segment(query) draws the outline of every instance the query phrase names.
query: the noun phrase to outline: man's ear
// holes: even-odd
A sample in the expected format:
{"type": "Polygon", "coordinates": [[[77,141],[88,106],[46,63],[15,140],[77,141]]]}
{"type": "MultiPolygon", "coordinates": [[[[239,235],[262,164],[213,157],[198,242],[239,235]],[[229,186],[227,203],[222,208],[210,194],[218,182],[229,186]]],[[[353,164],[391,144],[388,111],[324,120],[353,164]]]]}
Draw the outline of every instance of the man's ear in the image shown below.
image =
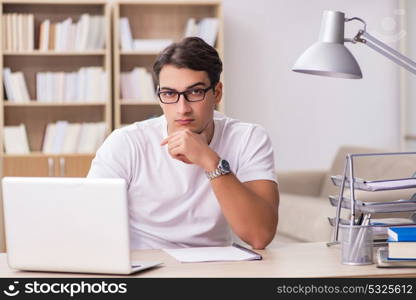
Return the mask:
{"type": "Polygon", "coordinates": [[[161,109],[163,110],[162,102],[160,100],[158,95],[157,94],[159,90],[159,86],[160,88],[159,83],[156,87],[156,89],[155,93],[157,101],[161,109]]]}
{"type": "Polygon", "coordinates": [[[215,88],[215,93],[214,91],[215,99],[215,105],[219,104],[222,98],[222,92],[223,86],[222,82],[218,82],[215,88]]]}

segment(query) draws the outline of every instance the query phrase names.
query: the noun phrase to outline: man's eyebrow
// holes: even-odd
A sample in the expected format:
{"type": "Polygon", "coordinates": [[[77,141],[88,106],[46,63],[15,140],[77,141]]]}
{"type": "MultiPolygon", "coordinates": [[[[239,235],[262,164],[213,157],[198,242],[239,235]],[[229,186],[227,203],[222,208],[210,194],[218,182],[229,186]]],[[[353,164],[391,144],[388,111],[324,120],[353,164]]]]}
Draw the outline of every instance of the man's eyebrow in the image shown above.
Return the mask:
{"type": "MultiPolygon", "coordinates": [[[[190,89],[199,85],[207,86],[207,84],[203,82],[199,82],[195,83],[187,87],[186,88],[186,89],[190,89]]],[[[161,87],[158,89],[163,90],[177,91],[178,90],[168,87],[161,87]]]]}
{"type": "Polygon", "coordinates": [[[200,85],[206,86],[207,85],[203,82],[198,82],[194,84],[187,87],[187,89],[193,88],[194,87],[200,85]]]}

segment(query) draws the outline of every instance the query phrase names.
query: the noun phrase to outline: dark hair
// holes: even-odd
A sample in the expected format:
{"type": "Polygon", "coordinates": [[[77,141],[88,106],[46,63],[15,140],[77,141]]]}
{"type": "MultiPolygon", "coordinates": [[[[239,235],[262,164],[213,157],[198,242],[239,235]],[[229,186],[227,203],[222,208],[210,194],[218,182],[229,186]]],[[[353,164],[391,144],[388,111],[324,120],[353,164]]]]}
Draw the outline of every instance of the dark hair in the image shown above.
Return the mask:
{"type": "Polygon", "coordinates": [[[198,71],[206,71],[209,77],[212,86],[214,87],[219,82],[222,69],[222,63],[217,51],[203,40],[197,37],[187,37],[177,43],[174,43],[165,48],[158,56],[154,62],[153,69],[154,74],[157,84],[159,84],[159,75],[162,68],[166,65],[170,64],[180,68],[186,68],[198,71]]]}

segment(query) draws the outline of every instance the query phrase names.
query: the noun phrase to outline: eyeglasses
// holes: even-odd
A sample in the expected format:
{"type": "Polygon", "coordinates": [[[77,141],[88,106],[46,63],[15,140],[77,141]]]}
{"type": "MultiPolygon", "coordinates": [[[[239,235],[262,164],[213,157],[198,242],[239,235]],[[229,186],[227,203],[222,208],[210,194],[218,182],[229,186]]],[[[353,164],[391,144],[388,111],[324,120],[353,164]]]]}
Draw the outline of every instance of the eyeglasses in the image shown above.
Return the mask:
{"type": "Polygon", "coordinates": [[[189,102],[196,102],[204,100],[206,92],[212,88],[213,88],[213,85],[210,86],[206,88],[193,88],[180,92],[172,90],[162,91],[158,90],[157,94],[161,102],[165,104],[173,104],[178,102],[181,94],[182,95],[183,95],[185,99],[189,102]]]}

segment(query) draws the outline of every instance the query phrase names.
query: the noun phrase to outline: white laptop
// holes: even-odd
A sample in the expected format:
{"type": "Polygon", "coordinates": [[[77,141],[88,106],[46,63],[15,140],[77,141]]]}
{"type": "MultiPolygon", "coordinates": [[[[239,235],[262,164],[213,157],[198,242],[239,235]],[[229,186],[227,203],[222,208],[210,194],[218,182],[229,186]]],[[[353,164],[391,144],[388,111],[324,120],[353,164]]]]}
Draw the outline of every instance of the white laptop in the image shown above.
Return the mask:
{"type": "Polygon", "coordinates": [[[22,270],[117,274],[129,274],[156,266],[159,262],[131,262],[126,182],[122,179],[59,178],[4,177],[2,181],[4,206],[6,239],[8,263],[11,268],[22,270]]]}

